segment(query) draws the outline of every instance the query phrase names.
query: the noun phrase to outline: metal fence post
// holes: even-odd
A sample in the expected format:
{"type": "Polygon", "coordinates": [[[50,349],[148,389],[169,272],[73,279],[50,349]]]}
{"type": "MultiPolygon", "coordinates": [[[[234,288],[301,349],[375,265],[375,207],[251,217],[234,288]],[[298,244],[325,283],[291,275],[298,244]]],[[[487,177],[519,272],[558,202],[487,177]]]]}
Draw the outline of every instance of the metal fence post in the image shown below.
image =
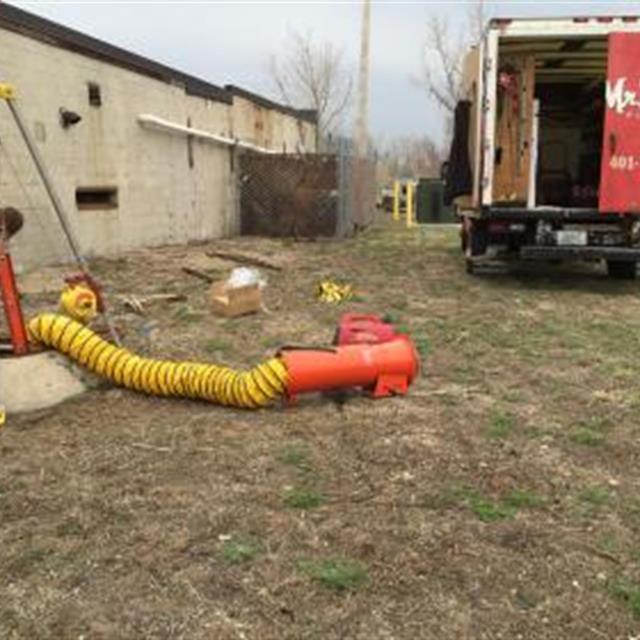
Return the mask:
{"type": "Polygon", "coordinates": [[[350,187],[348,175],[349,164],[347,150],[347,143],[344,138],[340,138],[338,145],[338,161],[337,165],[338,171],[338,224],[336,230],[336,236],[340,238],[345,237],[348,233],[350,213],[350,187]]]}

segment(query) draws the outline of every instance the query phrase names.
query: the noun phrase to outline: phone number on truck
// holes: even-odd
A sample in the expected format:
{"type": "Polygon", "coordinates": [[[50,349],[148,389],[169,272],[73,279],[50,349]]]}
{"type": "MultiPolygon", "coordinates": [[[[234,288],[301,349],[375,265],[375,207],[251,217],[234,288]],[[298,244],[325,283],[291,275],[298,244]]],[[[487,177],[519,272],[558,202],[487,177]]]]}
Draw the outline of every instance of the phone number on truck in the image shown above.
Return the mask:
{"type": "Polygon", "coordinates": [[[620,154],[616,155],[615,154],[611,156],[609,163],[610,168],[616,170],[629,171],[633,171],[640,168],[640,158],[633,155],[624,155],[620,154]]]}

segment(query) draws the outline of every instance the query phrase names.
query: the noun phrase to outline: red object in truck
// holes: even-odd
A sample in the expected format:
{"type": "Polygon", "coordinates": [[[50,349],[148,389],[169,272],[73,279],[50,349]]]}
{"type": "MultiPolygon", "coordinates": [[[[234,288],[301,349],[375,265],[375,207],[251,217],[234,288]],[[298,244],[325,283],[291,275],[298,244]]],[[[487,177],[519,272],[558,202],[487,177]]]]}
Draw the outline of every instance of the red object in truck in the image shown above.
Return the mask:
{"type": "Polygon", "coordinates": [[[606,86],[606,105],[602,153],[599,210],[603,213],[640,213],[640,63],[640,33],[621,33],[610,33],[608,41],[608,66],[606,86]]]}

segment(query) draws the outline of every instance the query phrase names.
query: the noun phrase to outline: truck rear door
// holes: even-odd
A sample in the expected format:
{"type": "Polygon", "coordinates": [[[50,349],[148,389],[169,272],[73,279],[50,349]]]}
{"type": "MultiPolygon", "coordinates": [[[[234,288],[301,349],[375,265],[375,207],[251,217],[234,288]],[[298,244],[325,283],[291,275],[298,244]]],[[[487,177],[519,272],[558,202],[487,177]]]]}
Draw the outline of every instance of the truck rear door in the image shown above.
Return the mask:
{"type": "Polygon", "coordinates": [[[620,33],[609,34],[608,53],[608,64],[606,86],[606,104],[601,169],[601,178],[599,200],[599,211],[604,212],[640,212],[640,63],[640,33],[620,33]]]}

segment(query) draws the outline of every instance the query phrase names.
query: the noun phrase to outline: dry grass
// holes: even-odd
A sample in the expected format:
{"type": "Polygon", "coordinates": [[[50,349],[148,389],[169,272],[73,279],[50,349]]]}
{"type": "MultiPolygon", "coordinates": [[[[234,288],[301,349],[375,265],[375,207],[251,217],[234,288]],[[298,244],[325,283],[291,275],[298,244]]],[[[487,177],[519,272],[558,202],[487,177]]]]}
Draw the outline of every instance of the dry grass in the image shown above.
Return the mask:
{"type": "MultiPolygon", "coordinates": [[[[128,345],[147,353],[179,358],[217,358],[239,367],[272,353],[279,343],[327,344],[343,310],[387,312],[426,352],[424,372],[408,397],[377,401],[355,396],[342,407],[320,397],[301,398],[299,405],[250,413],[190,402],[149,398],[117,389],[94,391],[43,416],[10,420],[0,440],[0,638],[306,639],[621,638],[637,635],[640,584],[638,438],[640,395],[640,301],[637,284],[612,282],[596,269],[562,270],[543,268],[472,279],[464,274],[454,230],[379,228],[348,242],[287,243],[249,238],[215,243],[218,248],[246,248],[277,256],[289,265],[283,274],[270,274],[266,300],[270,313],[230,321],[209,314],[206,287],[179,270],[185,260],[199,259],[208,247],[170,248],[136,253],[95,264],[110,293],[182,292],[188,295],[187,303],[150,305],[146,319],[118,311],[128,345]],[[352,282],[358,299],[341,308],[324,305],[313,299],[315,283],[326,276],[352,282]]],[[[31,312],[54,304],[55,295],[26,297],[31,312]]]]}

